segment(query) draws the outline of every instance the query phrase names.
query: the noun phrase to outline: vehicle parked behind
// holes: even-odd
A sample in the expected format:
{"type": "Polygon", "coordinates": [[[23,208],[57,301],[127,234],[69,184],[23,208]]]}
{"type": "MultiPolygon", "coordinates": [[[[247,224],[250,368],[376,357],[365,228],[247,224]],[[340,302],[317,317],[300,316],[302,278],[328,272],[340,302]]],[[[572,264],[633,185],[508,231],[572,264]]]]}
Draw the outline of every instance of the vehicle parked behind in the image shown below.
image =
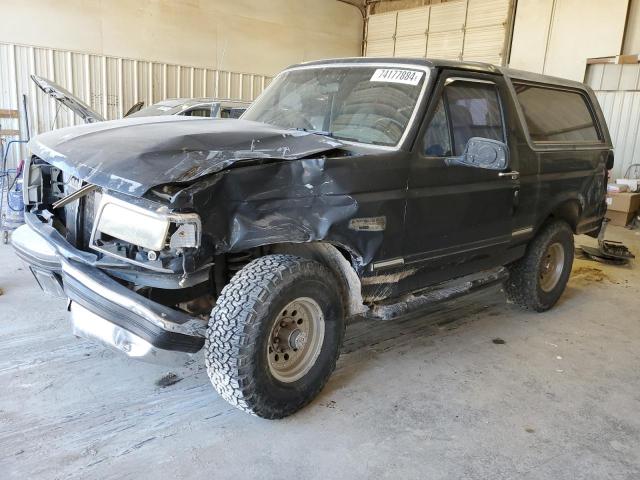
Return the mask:
{"type": "MultiPolygon", "coordinates": [[[[123,118],[163,115],[171,115],[194,116],[216,118],[239,118],[250,104],[250,102],[222,99],[208,98],[174,98],[161,101],[144,108],[145,102],[141,101],[137,102],[125,113],[123,118]]],[[[72,111],[87,123],[92,123],[106,120],[103,116],[94,110],[84,102],[59,85],[45,78],[32,74],[32,79],[39,89],[72,111]]]]}

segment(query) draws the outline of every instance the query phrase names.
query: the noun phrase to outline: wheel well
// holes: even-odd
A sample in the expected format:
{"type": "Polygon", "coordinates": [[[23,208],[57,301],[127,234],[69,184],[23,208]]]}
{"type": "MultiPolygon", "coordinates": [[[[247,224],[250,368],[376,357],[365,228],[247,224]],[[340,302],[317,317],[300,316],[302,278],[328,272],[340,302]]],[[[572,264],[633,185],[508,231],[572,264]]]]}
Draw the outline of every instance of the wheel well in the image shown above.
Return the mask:
{"type": "Polygon", "coordinates": [[[582,208],[580,202],[574,198],[570,200],[567,200],[556,206],[549,214],[543,223],[545,223],[553,219],[560,219],[565,221],[569,224],[575,234],[577,231],[577,227],[581,214],[582,208]]]}
{"type": "Polygon", "coordinates": [[[360,279],[354,266],[358,262],[348,250],[326,242],[310,242],[308,243],[287,243],[271,245],[266,248],[267,253],[286,253],[317,261],[327,267],[334,275],[341,286],[347,317],[351,317],[363,313],[367,310],[362,298],[362,289],[360,279]]]}

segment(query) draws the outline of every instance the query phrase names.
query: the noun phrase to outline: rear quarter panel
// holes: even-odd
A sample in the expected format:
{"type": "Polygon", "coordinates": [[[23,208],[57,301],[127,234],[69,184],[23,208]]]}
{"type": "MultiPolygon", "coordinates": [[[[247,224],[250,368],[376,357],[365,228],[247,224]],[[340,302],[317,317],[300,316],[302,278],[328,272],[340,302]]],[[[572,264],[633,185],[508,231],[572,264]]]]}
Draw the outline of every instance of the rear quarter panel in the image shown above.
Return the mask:
{"type": "Polygon", "coordinates": [[[521,168],[537,172],[526,179],[521,206],[531,211],[525,215],[530,220],[535,232],[548,218],[568,203],[577,205],[576,218],[569,220],[576,233],[586,233],[598,229],[606,211],[607,158],[612,148],[610,137],[605,120],[595,95],[590,88],[580,83],[556,79],[558,83],[541,83],[525,77],[510,80],[537,83],[542,87],[568,88],[580,91],[588,101],[591,112],[600,134],[601,142],[588,144],[550,143],[533,143],[530,138],[524,116],[511,82],[510,89],[518,115],[519,127],[522,133],[522,141],[518,143],[519,157],[522,163],[521,168]]]}

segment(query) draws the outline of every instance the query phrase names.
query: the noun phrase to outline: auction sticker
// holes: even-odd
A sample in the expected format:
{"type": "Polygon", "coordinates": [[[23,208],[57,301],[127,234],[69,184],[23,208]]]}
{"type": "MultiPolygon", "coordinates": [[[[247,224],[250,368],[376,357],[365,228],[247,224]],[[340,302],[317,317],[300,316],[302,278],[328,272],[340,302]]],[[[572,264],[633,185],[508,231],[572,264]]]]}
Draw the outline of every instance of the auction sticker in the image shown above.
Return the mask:
{"type": "Polygon", "coordinates": [[[398,83],[412,85],[417,85],[421,79],[424,72],[420,71],[399,69],[376,69],[370,80],[373,82],[383,82],[398,83]]]}

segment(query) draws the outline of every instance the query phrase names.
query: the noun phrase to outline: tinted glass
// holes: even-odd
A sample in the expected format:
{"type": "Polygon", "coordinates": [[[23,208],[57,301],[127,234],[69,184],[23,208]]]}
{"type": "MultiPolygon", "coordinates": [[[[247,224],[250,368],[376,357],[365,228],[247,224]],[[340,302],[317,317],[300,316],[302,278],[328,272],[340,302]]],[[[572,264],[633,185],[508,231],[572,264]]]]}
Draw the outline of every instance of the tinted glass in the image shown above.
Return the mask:
{"type": "Polygon", "coordinates": [[[473,137],[481,137],[500,141],[504,141],[502,118],[498,93],[495,85],[474,82],[456,81],[445,87],[445,97],[450,118],[454,148],[454,155],[461,155],[464,151],[467,141],[473,137]]]}
{"type": "Polygon", "coordinates": [[[438,157],[445,156],[451,156],[451,142],[446,112],[442,97],[439,101],[431,121],[425,135],[425,155],[438,157]]]}
{"type": "Polygon", "coordinates": [[[514,83],[518,100],[522,109],[532,142],[567,142],[571,143],[588,142],[598,142],[600,138],[585,97],[577,92],[540,87],[523,84],[514,83]]]}
{"type": "Polygon", "coordinates": [[[223,118],[230,118],[235,119],[239,118],[243,114],[246,109],[242,108],[225,107],[221,109],[220,113],[220,117],[223,118]]]}
{"type": "Polygon", "coordinates": [[[208,117],[212,116],[211,115],[211,109],[207,107],[203,107],[205,108],[200,108],[189,110],[183,113],[182,115],[187,116],[208,117]]]}

